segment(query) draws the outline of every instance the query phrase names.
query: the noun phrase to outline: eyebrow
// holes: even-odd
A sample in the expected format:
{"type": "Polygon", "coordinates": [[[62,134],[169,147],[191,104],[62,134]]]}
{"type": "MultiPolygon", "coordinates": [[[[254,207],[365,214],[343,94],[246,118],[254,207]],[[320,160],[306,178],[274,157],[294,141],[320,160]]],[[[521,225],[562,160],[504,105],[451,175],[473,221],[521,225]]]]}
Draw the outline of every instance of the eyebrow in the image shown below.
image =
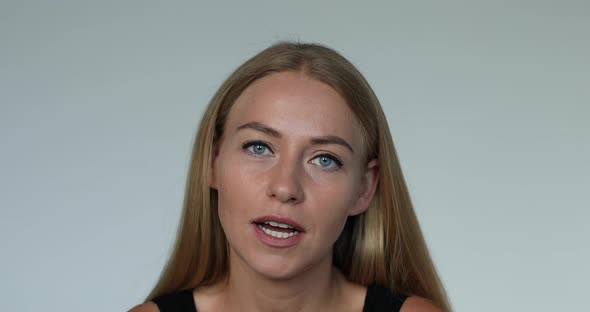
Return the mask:
{"type": "MultiPolygon", "coordinates": [[[[276,138],[281,138],[282,134],[277,130],[262,123],[258,122],[248,122],[236,128],[236,132],[237,131],[245,129],[250,129],[261,132],[267,134],[276,138]]],[[[345,140],[337,136],[330,136],[326,136],[314,137],[310,139],[310,143],[319,145],[334,144],[341,145],[345,147],[354,153],[354,151],[350,144],[345,140]]]]}

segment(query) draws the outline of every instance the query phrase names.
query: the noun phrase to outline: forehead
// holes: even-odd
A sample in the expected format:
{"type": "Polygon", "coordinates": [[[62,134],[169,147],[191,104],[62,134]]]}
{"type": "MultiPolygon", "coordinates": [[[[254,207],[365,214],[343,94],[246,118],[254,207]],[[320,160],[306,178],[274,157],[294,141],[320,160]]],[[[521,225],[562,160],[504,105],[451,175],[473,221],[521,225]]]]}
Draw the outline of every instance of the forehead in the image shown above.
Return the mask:
{"type": "Polygon", "coordinates": [[[266,76],[255,81],[238,97],[228,117],[226,128],[230,133],[244,123],[255,121],[263,123],[276,129],[286,136],[298,136],[307,137],[331,135],[340,136],[354,145],[360,146],[361,129],[343,97],[330,86],[299,72],[281,72],[266,76]]]}

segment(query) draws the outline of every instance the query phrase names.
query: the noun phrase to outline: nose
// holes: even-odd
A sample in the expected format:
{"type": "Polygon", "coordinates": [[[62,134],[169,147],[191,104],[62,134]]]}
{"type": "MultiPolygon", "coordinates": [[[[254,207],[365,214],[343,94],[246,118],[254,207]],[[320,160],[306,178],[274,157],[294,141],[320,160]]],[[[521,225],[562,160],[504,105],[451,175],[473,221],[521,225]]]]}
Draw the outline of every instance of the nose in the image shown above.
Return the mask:
{"type": "Polygon", "coordinates": [[[297,161],[293,161],[288,159],[284,159],[278,161],[270,170],[270,177],[267,191],[267,195],[278,200],[282,203],[287,203],[296,204],[302,202],[304,197],[304,193],[301,181],[301,171],[297,161]]]}

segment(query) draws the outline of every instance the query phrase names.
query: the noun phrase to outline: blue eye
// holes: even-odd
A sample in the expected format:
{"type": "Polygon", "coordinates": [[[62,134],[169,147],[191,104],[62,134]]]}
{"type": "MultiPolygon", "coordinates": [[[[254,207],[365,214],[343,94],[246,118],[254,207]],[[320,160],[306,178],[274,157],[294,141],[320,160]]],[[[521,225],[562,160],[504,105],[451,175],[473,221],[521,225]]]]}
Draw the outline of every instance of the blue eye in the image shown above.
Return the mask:
{"type": "Polygon", "coordinates": [[[268,145],[259,141],[252,141],[254,142],[249,142],[243,145],[242,148],[245,149],[251,153],[255,155],[264,155],[265,151],[267,151],[267,150],[272,152],[268,146],[268,145]]]}
{"type": "Polygon", "coordinates": [[[319,155],[315,158],[314,158],[312,162],[322,168],[329,169],[336,169],[342,167],[342,163],[338,160],[332,156],[327,154],[321,154],[323,155],[319,155]],[[314,160],[318,160],[317,162],[314,160]]]}

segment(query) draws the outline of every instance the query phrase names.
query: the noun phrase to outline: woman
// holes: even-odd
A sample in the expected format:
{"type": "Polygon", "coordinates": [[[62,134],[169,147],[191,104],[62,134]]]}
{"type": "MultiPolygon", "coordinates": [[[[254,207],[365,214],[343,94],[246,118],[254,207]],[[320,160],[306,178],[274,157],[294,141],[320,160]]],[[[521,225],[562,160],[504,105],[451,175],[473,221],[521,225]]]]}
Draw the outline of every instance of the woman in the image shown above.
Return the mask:
{"type": "Polygon", "coordinates": [[[201,122],[192,155],[181,222],[174,250],[157,284],[144,303],[133,308],[133,312],[168,311],[451,311],[444,290],[431,260],[414,212],[396,155],[385,116],[375,95],[366,81],[350,62],[333,50],[322,45],[281,42],[260,52],[237,69],[223,84],[213,97],[201,122]]]}

